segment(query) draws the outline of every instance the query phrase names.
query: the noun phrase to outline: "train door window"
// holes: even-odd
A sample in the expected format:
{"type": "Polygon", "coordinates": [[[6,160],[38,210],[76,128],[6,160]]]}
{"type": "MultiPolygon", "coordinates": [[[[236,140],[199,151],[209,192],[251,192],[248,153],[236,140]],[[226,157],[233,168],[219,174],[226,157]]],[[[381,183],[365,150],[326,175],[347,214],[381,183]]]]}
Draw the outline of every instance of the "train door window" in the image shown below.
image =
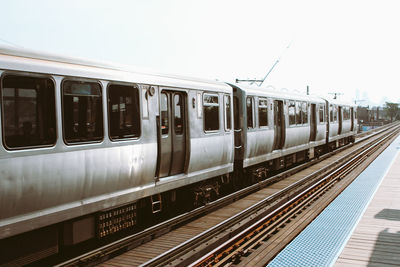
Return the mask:
{"type": "Polygon", "coordinates": [[[302,124],[302,103],[300,102],[296,102],[296,124],[302,124]]]}
{"type": "Polygon", "coordinates": [[[164,135],[168,135],[169,129],[169,116],[168,101],[168,97],[166,93],[162,91],[160,101],[161,120],[161,134],[164,135]]]}
{"type": "Polygon", "coordinates": [[[247,97],[246,99],[246,103],[247,121],[247,127],[250,128],[254,128],[253,109],[253,97],[247,97]]]}
{"type": "Polygon", "coordinates": [[[330,122],[333,122],[334,120],[334,114],[333,116],[334,110],[333,109],[333,105],[330,105],[330,122]]]}
{"type": "Polygon", "coordinates": [[[346,120],[350,120],[350,108],[348,107],[344,107],[343,110],[343,119],[346,120]]]}
{"type": "Polygon", "coordinates": [[[338,110],[336,105],[333,105],[333,121],[335,121],[335,123],[338,119],[338,110]]]}
{"type": "Polygon", "coordinates": [[[319,107],[319,122],[322,123],[325,121],[324,110],[325,107],[323,107],[325,106],[320,104],[319,107]]]}
{"type": "Polygon", "coordinates": [[[289,119],[289,125],[297,124],[296,123],[296,109],[295,104],[296,106],[295,102],[296,103],[295,101],[289,101],[288,111],[289,119]]]}
{"type": "Polygon", "coordinates": [[[259,98],[258,112],[259,116],[259,127],[267,127],[268,125],[268,100],[265,98],[259,98]]]}
{"type": "Polygon", "coordinates": [[[175,134],[180,135],[184,134],[183,133],[183,129],[184,111],[182,95],[178,93],[175,93],[174,96],[174,124],[175,134]]]}
{"type": "Polygon", "coordinates": [[[204,94],[203,97],[204,120],[204,129],[206,132],[209,131],[215,131],[219,130],[219,96],[216,94],[204,94]]]}
{"type": "Polygon", "coordinates": [[[231,130],[231,100],[230,95],[224,95],[224,99],[225,113],[225,130],[227,131],[231,130]]]}
{"type": "Polygon", "coordinates": [[[307,102],[302,102],[302,124],[308,124],[308,106],[307,102]]]}
{"type": "Polygon", "coordinates": [[[5,75],[2,80],[1,92],[2,102],[2,107],[3,139],[5,147],[11,149],[25,148],[41,146],[47,146],[55,144],[56,140],[55,86],[52,80],[48,78],[17,75],[5,75]]]}
{"type": "Polygon", "coordinates": [[[63,101],[64,137],[67,144],[98,141],[103,140],[103,123],[102,100],[102,96],[100,84],[96,82],[77,81],[65,80],[62,87],[63,101]]]}
{"type": "Polygon", "coordinates": [[[140,136],[140,112],[139,95],[138,88],[133,86],[121,85],[116,84],[112,84],[108,86],[108,100],[109,120],[110,138],[111,140],[131,138],[136,138],[140,136]]]}

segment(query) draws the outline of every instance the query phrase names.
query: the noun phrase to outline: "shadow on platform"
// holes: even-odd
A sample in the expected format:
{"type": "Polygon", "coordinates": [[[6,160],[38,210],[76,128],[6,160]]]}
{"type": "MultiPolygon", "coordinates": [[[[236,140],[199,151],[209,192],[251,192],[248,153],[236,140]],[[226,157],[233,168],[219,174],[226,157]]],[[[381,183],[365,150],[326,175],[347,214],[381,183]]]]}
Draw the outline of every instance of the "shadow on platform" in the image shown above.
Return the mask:
{"type": "MultiPolygon", "coordinates": [[[[387,228],[378,234],[373,250],[368,263],[368,267],[385,266],[400,266],[400,231],[395,232],[399,228],[393,229],[387,228]]],[[[373,217],[375,218],[393,221],[400,221],[400,210],[390,209],[383,209],[373,217]]]]}
{"type": "Polygon", "coordinates": [[[384,209],[382,210],[373,217],[379,219],[384,219],[394,221],[400,221],[400,210],[392,209],[384,209]]]}

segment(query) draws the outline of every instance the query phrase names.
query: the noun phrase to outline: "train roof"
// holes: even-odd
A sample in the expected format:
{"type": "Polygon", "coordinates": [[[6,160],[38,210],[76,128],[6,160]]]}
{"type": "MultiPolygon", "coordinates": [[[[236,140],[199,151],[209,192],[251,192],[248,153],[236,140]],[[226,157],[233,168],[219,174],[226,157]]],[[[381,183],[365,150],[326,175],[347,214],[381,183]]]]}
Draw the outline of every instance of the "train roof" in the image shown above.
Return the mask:
{"type": "Polygon", "coordinates": [[[84,77],[103,80],[112,80],[117,81],[159,85],[161,86],[182,88],[231,92],[232,88],[226,84],[222,82],[211,80],[182,76],[165,74],[148,71],[132,66],[99,61],[94,61],[82,58],[69,57],[31,50],[5,46],[0,46],[0,69],[7,69],[18,71],[23,71],[55,75],[78,77],[84,77]]]}
{"type": "Polygon", "coordinates": [[[356,107],[357,105],[351,102],[342,100],[334,99],[325,99],[331,104],[333,104],[343,106],[349,106],[356,107]]]}
{"type": "Polygon", "coordinates": [[[238,88],[246,92],[246,94],[253,95],[269,97],[283,99],[293,100],[308,101],[320,103],[324,103],[325,101],[324,99],[318,96],[312,95],[306,95],[285,91],[277,91],[269,89],[265,87],[248,86],[239,84],[235,84],[231,86],[233,86],[238,88]]]}

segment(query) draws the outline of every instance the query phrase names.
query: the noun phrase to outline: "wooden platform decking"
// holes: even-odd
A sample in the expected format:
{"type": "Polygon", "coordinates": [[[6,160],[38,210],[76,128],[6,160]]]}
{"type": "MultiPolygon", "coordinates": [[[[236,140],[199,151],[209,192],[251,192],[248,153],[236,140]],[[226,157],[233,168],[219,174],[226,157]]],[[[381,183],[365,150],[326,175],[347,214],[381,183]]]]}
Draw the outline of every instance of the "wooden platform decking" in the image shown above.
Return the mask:
{"type": "Polygon", "coordinates": [[[397,153],[396,158],[390,169],[386,175],[360,221],[337,260],[334,266],[400,266],[400,153],[397,153]]]}

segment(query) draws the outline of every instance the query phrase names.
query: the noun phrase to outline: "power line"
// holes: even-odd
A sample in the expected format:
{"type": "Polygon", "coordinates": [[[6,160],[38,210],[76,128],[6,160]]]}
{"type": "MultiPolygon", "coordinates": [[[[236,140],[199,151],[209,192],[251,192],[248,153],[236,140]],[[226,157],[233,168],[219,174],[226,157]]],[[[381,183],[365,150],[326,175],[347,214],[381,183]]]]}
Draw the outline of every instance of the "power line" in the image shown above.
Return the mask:
{"type": "Polygon", "coordinates": [[[283,55],[290,47],[293,41],[290,41],[290,42],[287,46],[283,52],[272,66],[265,76],[262,80],[262,82],[258,85],[260,86],[262,85],[268,76],[279,62],[280,62],[280,60],[283,55]]]}
{"type": "Polygon", "coordinates": [[[14,43],[1,38],[0,37],[0,41],[2,41],[3,42],[11,45],[19,48],[25,48],[14,43]]]}
{"type": "Polygon", "coordinates": [[[293,41],[294,40],[290,41],[288,45],[287,45],[285,49],[274,63],[267,73],[264,77],[263,79],[236,79],[236,83],[243,82],[250,82],[251,84],[254,83],[261,83],[257,85],[260,86],[261,86],[272,71],[275,67],[280,61],[280,60],[285,52],[289,49],[293,41]]]}

